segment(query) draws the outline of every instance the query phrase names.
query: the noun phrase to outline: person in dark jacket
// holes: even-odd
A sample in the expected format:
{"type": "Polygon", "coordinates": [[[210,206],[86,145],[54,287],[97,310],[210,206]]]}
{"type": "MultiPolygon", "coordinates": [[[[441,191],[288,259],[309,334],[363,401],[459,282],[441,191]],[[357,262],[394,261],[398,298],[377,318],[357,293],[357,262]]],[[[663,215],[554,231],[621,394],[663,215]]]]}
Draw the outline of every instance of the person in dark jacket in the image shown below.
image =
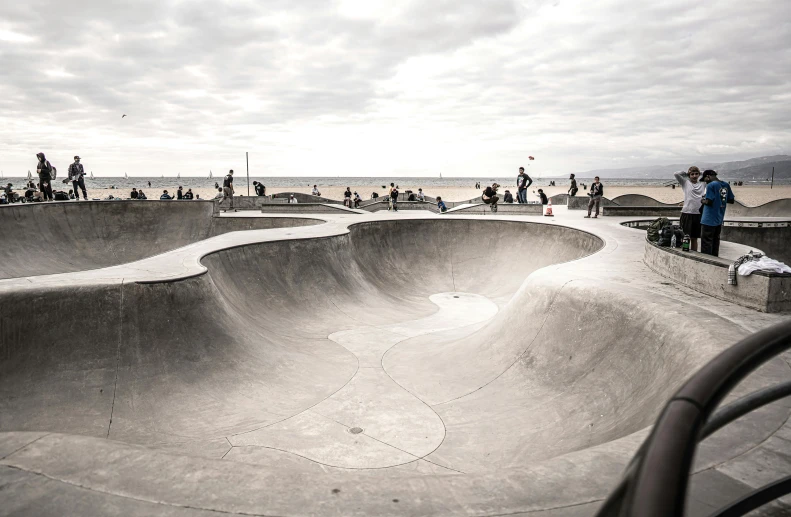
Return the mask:
{"type": "Polygon", "coordinates": [[[538,189],[538,196],[540,199],[542,205],[547,205],[548,203],[548,199],[546,195],[543,191],[543,189],[538,189]]]}
{"type": "Polygon", "coordinates": [[[167,190],[164,190],[162,195],[160,196],[160,200],[170,200],[174,199],[170,196],[167,190]]]}
{"type": "Polygon", "coordinates": [[[191,187],[185,194],[184,192],[183,199],[186,200],[192,200],[194,199],[194,195],[191,189],[191,187]]]}
{"type": "Polygon", "coordinates": [[[68,177],[66,181],[71,181],[75,195],[75,199],[78,200],[80,191],[81,189],[84,200],[88,200],[84,179],[84,168],[80,161],[81,160],[79,156],[74,156],[74,162],[69,166],[68,173],[68,177]]]}
{"type": "Polygon", "coordinates": [[[40,181],[40,189],[43,195],[45,201],[52,201],[54,198],[51,183],[54,173],[54,169],[43,153],[37,153],[38,162],[37,167],[37,171],[40,181]]]}
{"type": "Polygon", "coordinates": [[[183,199],[183,195],[182,186],[179,186],[177,190],[176,197],[179,200],[183,199]]]}
{"type": "Polygon", "coordinates": [[[506,203],[513,203],[514,199],[510,191],[509,190],[505,190],[503,200],[506,203]]]}
{"type": "Polygon", "coordinates": [[[138,192],[136,188],[133,188],[130,194],[130,198],[133,199],[138,199],[138,192]]]}
{"type": "Polygon", "coordinates": [[[588,205],[588,213],[584,218],[591,218],[591,212],[595,204],[595,214],[592,218],[597,218],[599,214],[600,205],[603,194],[603,186],[600,181],[600,177],[596,176],[588,194],[591,198],[588,205]]]}
{"type": "Polygon", "coordinates": [[[253,181],[253,185],[257,196],[265,196],[266,188],[264,185],[257,181],[253,181]]]}
{"type": "Polygon", "coordinates": [[[496,183],[493,183],[492,186],[487,186],[484,190],[482,194],[482,199],[485,204],[490,204],[492,213],[497,211],[497,202],[499,201],[499,197],[497,195],[497,190],[500,185],[496,183]]]}

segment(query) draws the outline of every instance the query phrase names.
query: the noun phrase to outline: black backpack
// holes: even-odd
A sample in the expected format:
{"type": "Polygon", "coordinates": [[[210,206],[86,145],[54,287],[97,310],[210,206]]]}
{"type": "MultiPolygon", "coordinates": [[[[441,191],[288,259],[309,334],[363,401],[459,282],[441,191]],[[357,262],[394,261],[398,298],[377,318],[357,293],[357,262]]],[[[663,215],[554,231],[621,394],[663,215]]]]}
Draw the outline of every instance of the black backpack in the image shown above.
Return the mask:
{"type": "Polygon", "coordinates": [[[665,247],[671,247],[672,238],[674,234],[674,230],[672,225],[668,224],[668,225],[662,227],[659,232],[659,236],[657,241],[657,245],[665,247]]]}
{"type": "Polygon", "coordinates": [[[68,193],[67,193],[63,191],[57,191],[53,193],[53,196],[54,200],[59,201],[65,201],[69,200],[69,198],[68,193]]]}
{"type": "Polygon", "coordinates": [[[681,248],[683,243],[684,233],[682,229],[678,225],[673,225],[672,228],[673,233],[672,234],[670,246],[674,248],[681,248]]]}

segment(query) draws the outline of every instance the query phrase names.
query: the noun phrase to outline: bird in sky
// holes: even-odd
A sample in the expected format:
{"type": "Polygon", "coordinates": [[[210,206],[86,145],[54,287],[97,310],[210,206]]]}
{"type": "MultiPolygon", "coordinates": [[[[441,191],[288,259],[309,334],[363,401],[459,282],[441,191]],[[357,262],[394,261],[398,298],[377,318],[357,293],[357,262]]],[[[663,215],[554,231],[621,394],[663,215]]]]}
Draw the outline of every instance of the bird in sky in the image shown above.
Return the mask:
{"type": "Polygon", "coordinates": [[[123,114],[122,117],[123,118],[127,116],[126,114],[123,114]]]}

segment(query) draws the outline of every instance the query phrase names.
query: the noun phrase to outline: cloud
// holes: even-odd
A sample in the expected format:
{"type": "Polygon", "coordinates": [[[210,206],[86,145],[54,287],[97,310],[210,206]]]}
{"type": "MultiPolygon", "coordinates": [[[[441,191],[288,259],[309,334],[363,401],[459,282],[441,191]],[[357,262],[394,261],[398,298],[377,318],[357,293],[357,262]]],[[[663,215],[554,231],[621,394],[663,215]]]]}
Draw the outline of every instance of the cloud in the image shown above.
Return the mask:
{"type": "Polygon", "coordinates": [[[262,174],[400,175],[508,175],[530,154],[538,157],[535,166],[548,174],[595,168],[616,162],[624,166],[722,155],[788,152],[791,147],[789,88],[791,80],[791,3],[771,1],[691,3],[677,0],[655,3],[517,0],[405,2],[377,0],[300,1],[95,1],[49,2],[35,1],[0,4],[0,66],[7,72],[0,86],[0,152],[5,170],[27,171],[36,152],[44,149],[61,168],[75,152],[101,174],[169,174],[176,168],[184,174],[242,166],[245,151],[250,151],[262,174]]]}

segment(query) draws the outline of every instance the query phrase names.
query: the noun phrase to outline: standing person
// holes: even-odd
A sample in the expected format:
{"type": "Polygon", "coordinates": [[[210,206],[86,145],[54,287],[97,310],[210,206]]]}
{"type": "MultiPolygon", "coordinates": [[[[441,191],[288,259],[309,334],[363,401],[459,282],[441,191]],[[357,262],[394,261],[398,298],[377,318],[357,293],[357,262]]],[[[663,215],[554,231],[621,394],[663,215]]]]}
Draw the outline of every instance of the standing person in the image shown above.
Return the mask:
{"type": "Polygon", "coordinates": [[[679,183],[684,193],[684,199],[680,221],[680,225],[684,233],[690,237],[690,247],[692,251],[698,251],[698,240],[701,235],[702,200],[706,190],[706,184],[699,180],[701,174],[698,166],[692,166],[685,172],[675,173],[674,176],[679,183]]]}
{"type": "Polygon", "coordinates": [[[591,211],[595,204],[595,214],[592,218],[598,218],[601,200],[603,196],[603,186],[600,181],[600,177],[596,176],[588,194],[591,198],[588,205],[588,213],[584,218],[591,218],[591,211]]]}
{"type": "Polygon", "coordinates": [[[390,184],[391,187],[389,195],[390,201],[390,206],[393,211],[398,212],[398,205],[397,207],[399,192],[397,186],[393,183],[390,184]]]}
{"type": "Polygon", "coordinates": [[[230,209],[233,209],[233,195],[234,191],[233,184],[233,170],[229,170],[229,173],[225,176],[222,189],[223,195],[222,199],[223,203],[226,199],[230,199],[230,209]]]}
{"type": "Polygon", "coordinates": [[[176,196],[177,200],[181,200],[183,199],[183,195],[182,186],[179,186],[177,190],[176,196]]]}
{"type": "Polygon", "coordinates": [[[265,186],[259,182],[257,181],[253,181],[254,190],[255,190],[257,196],[265,196],[265,186]]]}
{"type": "Polygon", "coordinates": [[[151,186],[151,182],[150,181],[147,182],[148,184],[149,189],[151,186]]]}
{"type": "Polygon", "coordinates": [[[517,177],[517,189],[518,187],[517,197],[518,203],[522,204],[526,204],[527,202],[526,194],[527,190],[532,183],[532,180],[525,172],[524,166],[519,168],[519,173],[517,177]]]}
{"type": "Polygon", "coordinates": [[[54,199],[51,182],[55,174],[55,169],[45,157],[44,153],[37,153],[38,160],[37,169],[37,173],[39,176],[39,188],[43,196],[44,201],[51,201],[54,199]]]}
{"type": "Polygon", "coordinates": [[[84,179],[84,168],[80,161],[81,160],[79,156],[74,156],[74,162],[69,167],[67,181],[71,181],[75,195],[75,199],[79,201],[79,194],[81,189],[84,200],[88,200],[84,179]]]}
{"type": "Polygon", "coordinates": [[[566,192],[568,193],[570,197],[575,197],[578,191],[577,183],[575,178],[575,174],[570,174],[570,176],[571,184],[569,190],[566,192]]]}
{"type": "Polygon", "coordinates": [[[344,193],[344,204],[347,208],[351,208],[352,206],[352,193],[350,187],[347,187],[346,191],[344,193]]]}
{"type": "Polygon", "coordinates": [[[718,256],[720,241],[720,236],[726,210],[726,204],[733,204],[735,199],[730,186],[727,182],[718,180],[716,171],[710,170],[705,170],[702,175],[702,180],[707,183],[705,194],[702,201],[704,207],[701,219],[701,253],[718,256]]]}
{"type": "Polygon", "coordinates": [[[482,199],[484,203],[491,205],[491,212],[497,212],[497,203],[499,199],[497,195],[497,190],[500,185],[496,183],[493,183],[492,186],[487,186],[482,195],[482,199]]]}

